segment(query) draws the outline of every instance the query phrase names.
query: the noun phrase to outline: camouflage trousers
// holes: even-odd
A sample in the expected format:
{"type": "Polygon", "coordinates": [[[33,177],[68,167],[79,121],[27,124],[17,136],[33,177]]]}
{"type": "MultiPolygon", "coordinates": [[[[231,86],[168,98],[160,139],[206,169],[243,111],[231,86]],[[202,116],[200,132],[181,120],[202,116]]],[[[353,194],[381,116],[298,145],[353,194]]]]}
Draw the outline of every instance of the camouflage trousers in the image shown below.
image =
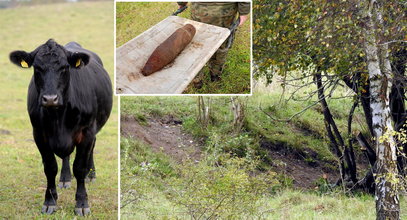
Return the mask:
{"type": "MultiPolygon", "coordinates": [[[[191,16],[192,20],[222,27],[229,28],[232,24],[235,19],[237,14],[237,3],[203,3],[191,2],[191,16]]],[[[224,65],[226,61],[227,54],[229,49],[227,47],[226,49],[227,43],[226,40],[210,59],[207,63],[210,71],[211,76],[219,76],[222,72],[224,65]]]]}

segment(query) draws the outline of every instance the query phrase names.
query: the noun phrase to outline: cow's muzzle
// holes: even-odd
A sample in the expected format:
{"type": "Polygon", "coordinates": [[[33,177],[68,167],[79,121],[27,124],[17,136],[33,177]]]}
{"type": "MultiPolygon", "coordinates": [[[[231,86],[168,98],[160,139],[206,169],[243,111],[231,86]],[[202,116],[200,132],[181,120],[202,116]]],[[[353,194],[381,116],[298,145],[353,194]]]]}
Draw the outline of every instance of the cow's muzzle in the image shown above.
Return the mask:
{"type": "Polygon", "coordinates": [[[47,107],[55,107],[59,106],[59,102],[58,102],[59,100],[58,95],[54,94],[56,95],[43,95],[42,98],[42,106],[47,107]]]}

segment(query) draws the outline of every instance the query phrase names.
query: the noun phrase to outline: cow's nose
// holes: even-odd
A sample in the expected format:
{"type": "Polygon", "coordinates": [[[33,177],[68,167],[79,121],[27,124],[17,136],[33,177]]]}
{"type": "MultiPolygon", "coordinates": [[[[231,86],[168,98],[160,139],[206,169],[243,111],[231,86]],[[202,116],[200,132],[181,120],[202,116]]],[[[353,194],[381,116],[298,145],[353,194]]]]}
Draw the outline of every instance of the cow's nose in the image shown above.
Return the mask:
{"type": "Polygon", "coordinates": [[[58,96],[56,95],[43,95],[42,98],[42,105],[46,107],[57,106],[58,104],[58,96]]]}

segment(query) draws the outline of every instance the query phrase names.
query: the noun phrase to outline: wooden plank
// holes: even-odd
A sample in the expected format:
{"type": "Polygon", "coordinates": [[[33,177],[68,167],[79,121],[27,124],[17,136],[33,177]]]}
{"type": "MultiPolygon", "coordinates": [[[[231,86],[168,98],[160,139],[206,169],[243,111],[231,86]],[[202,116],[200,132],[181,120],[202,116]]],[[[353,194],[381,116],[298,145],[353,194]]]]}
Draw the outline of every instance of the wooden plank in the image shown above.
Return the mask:
{"type": "Polygon", "coordinates": [[[175,16],[170,16],[159,23],[123,45],[116,49],[116,94],[173,94],[182,93],[183,91],[230,34],[229,29],[206,24],[175,16]],[[141,70],[149,57],[156,47],[166,39],[177,29],[188,23],[192,24],[196,29],[196,33],[190,44],[186,47],[176,59],[161,70],[156,72],[149,76],[142,76],[141,70]]]}

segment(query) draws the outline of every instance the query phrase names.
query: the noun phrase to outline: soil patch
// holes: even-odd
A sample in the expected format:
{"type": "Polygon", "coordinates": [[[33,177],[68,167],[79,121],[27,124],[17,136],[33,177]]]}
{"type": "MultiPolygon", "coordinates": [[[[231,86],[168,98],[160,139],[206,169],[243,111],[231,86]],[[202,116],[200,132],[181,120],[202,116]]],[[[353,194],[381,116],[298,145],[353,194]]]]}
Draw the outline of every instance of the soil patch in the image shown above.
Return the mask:
{"type": "Polygon", "coordinates": [[[316,184],[320,178],[325,178],[330,183],[335,183],[339,177],[338,172],[327,167],[323,165],[327,162],[319,161],[315,160],[313,156],[313,152],[311,152],[311,156],[305,157],[302,152],[296,152],[287,148],[287,147],[282,144],[273,144],[264,140],[260,143],[263,148],[268,150],[269,156],[272,161],[272,166],[277,173],[284,174],[293,179],[293,186],[296,188],[302,188],[313,189],[317,186],[316,184]]]}
{"type": "Polygon", "coordinates": [[[195,161],[199,161],[201,157],[200,143],[189,134],[182,131],[182,121],[171,116],[165,116],[159,119],[153,118],[148,118],[146,122],[140,123],[132,116],[121,115],[121,135],[126,137],[135,138],[144,142],[152,147],[155,152],[162,152],[179,162],[191,159],[195,161]]]}
{"type": "Polygon", "coordinates": [[[0,134],[5,135],[11,135],[11,132],[8,130],[4,129],[0,129],[0,134]]]}

